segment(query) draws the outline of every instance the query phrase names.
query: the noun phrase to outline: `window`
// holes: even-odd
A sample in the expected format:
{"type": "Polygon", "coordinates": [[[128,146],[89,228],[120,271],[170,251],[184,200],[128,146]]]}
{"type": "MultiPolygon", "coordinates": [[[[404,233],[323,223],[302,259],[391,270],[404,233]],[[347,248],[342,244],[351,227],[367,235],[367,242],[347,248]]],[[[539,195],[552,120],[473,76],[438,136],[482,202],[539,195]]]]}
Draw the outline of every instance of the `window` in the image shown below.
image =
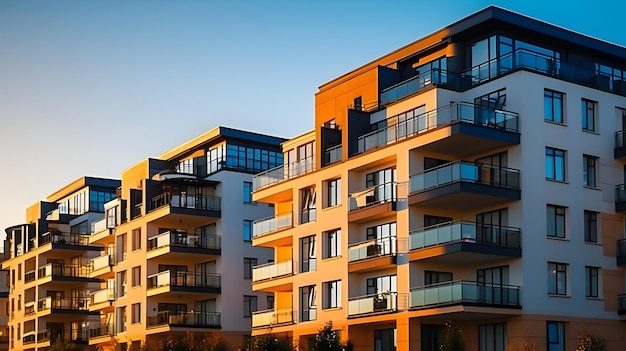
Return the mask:
{"type": "Polygon", "coordinates": [[[506,323],[499,323],[493,324],[479,325],[479,351],[503,351],[507,349],[506,345],[507,335],[507,327],[506,323]]]}
{"type": "Polygon", "coordinates": [[[597,220],[598,216],[597,212],[590,211],[584,210],[584,238],[585,242],[592,243],[598,243],[598,222],[597,220]]]}
{"type": "Polygon", "coordinates": [[[118,285],[117,288],[117,293],[118,291],[117,298],[126,296],[127,292],[127,274],[126,270],[124,270],[117,273],[117,277],[116,281],[118,285]]]}
{"type": "Polygon", "coordinates": [[[131,312],[131,323],[135,324],[136,323],[140,323],[141,321],[141,304],[139,303],[135,303],[130,307],[132,307],[131,312]]]}
{"type": "Polygon", "coordinates": [[[116,245],[117,251],[118,251],[116,256],[117,260],[117,263],[126,260],[127,252],[127,245],[126,234],[122,234],[117,236],[117,241],[116,245]]]}
{"type": "Polygon", "coordinates": [[[253,267],[257,265],[257,258],[250,258],[244,257],[244,279],[252,279],[253,271],[253,267]]]}
{"type": "Polygon", "coordinates": [[[316,254],[315,235],[311,235],[300,239],[300,253],[301,263],[300,272],[302,273],[316,270],[316,254]]]}
{"type": "Polygon", "coordinates": [[[506,100],[506,93],[505,88],[479,97],[474,99],[475,108],[474,109],[474,122],[478,124],[493,126],[500,126],[504,125],[504,115],[500,112],[504,107],[506,100]]]}
{"type": "Polygon", "coordinates": [[[106,192],[93,190],[89,190],[89,211],[96,212],[100,212],[100,213],[104,212],[104,204],[116,198],[115,192],[106,192]]]}
{"type": "Polygon", "coordinates": [[[257,310],[257,296],[249,295],[244,295],[243,308],[243,316],[248,318],[253,316],[251,314],[257,310]]]}
{"type": "Polygon", "coordinates": [[[323,308],[326,309],[333,308],[337,308],[341,307],[341,281],[339,280],[323,283],[324,296],[323,299],[323,308]]]}
{"type": "Polygon", "coordinates": [[[547,236],[555,238],[565,238],[566,236],[565,218],[566,212],[566,207],[559,206],[555,205],[547,205],[547,236]]]}
{"type": "Polygon", "coordinates": [[[550,180],[565,182],[565,159],[566,151],[549,147],[546,147],[545,152],[546,174],[546,178],[550,180]]]}
{"type": "Polygon", "coordinates": [[[253,221],[249,220],[243,220],[243,240],[247,242],[251,242],[252,240],[253,232],[252,234],[253,228],[253,221]]]}
{"type": "Polygon", "coordinates": [[[563,95],[562,93],[546,89],[544,89],[544,120],[547,121],[563,124],[564,123],[563,112],[563,95]]]}
{"type": "MultiPolygon", "coordinates": [[[[396,222],[389,223],[383,224],[372,227],[366,228],[366,240],[376,240],[375,249],[375,254],[380,255],[387,255],[396,253],[396,222]]],[[[371,256],[368,252],[368,256],[371,256]]]]}
{"type": "Polygon", "coordinates": [[[324,258],[329,258],[336,257],[341,255],[341,230],[339,229],[328,231],[324,233],[325,243],[324,254],[324,258]]]}
{"type": "Polygon", "coordinates": [[[592,156],[588,155],[583,155],[583,182],[585,187],[591,187],[595,188],[597,185],[596,168],[597,170],[597,157],[592,156]]]}
{"type": "Polygon", "coordinates": [[[382,276],[374,278],[368,278],[366,281],[367,295],[379,294],[393,292],[397,292],[397,275],[388,275],[386,276],[382,276]]]}
{"type": "Polygon", "coordinates": [[[564,333],[564,323],[560,322],[548,321],[547,324],[547,351],[565,351],[564,338],[565,340],[564,333]]]}
{"type": "Polygon", "coordinates": [[[316,191],[314,187],[303,189],[301,191],[301,211],[300,220],[301,224],[307,223],[316,220],[316,191]]]}
{"type": "Polygon", "coordinates": [[[118,333],[124,332],[128,329],[126,324],[127,320],[126,312],[126,308],[125,306],[123,307],[118,307],[117,310],[117,319],[118,333]]]}
{"type": "Polygon", "coordinates": [[[141,249],[141,229],[136,229],[132,231],[132,250],[137,250],[141,249]]]}
{"type": "Polygon", "coordinates": [[[198,173],[196,170],[195,162],[196,158],[191,158],[186,160],[180,161],[178,165],[176,165],[175,169],[177,173],[190,174],[192,174],[197,175],[198,173]]]}
{"type": "Polygon", "coordinates": [[[450,282],[453,278],[453,274],[450,272],[424,271],[424,285],[428,285],[437,284],[445,282],[450,282]]]}
{"type": "Polygon", "coordinates": [[[374,330],[374,351],[387,351],[396,350],[396,328],[392,329],[388,329],[374,330]]]}
{"type": "Polygon", "coordinates": [[[585,99],[581,99],[582,125],[582,130],[594,132],[596,131],[596,103],[592,101],[585,99]]]}
{"type": "Polygon", "coordinates": [[[327,200],[327,207],[331,207],[336,206],[341,204],[341,178],[337,179],[331,180],[327,182],[327,193],[328,191],[327,200]]]}
{"type": "Polygon", "coordinates": [[[599,282],[599,268],[595,267],[585,266],[585,286],[586,290],[584,295],[589,298],[599,298],[599,288],[598,290],[599,282]]]}
{"type": "Polygon", "coordinates": [[[267,295],[266,298],[267,309],[269,310],[273,310],[275,305],[275,300],[274,295],[267,295]]]}
{"type": "Polygon", "coordinates": [[[386,201],[395,200],[395,192],[396,170],[395,168],[389,168],[366,174],[366,188],[374,187],[372,201],[366,201],[368,205],[386,201]]]}
{"type": "Polygon", "coordinates": [[[314,168],[314,164],[315,156],[314,152],[315,148],[315,142],[311,142],[301,145],[296,148],[287,151],[287,159],[286,163],[289,177],[294,177],[304,173],[311,172],[314,168]]]}
{"type": "Polygon", "coordinates": [[[22,264],[18,264],[17,276],[17,280],[19,281],[22,280],[22,264]]]}
{"type": "Polygon", "coordinates": [[[548,293],[552,295],[567,295],[567,275],[568,265],[563,263],[548,262],[548,293]]]}
{"type": "Polygon", "coordinates": [[[305,286],[300,288],[300,321],[309,321],[316,320],[316,297],[315,284],[310,286],[305,286]]]}
{"type": "Polygon", "coordinates": [[[253,203],[252,196],[252,190],[253,190],[251,182],[243,182],[243,202],[246,203],[250,204],[253,203]]]}
{"type": "Polygon", "coordinates": [[[141,266],[137,266],[132,268],[132,287],[140,286],[141,284],[141,266]]]}

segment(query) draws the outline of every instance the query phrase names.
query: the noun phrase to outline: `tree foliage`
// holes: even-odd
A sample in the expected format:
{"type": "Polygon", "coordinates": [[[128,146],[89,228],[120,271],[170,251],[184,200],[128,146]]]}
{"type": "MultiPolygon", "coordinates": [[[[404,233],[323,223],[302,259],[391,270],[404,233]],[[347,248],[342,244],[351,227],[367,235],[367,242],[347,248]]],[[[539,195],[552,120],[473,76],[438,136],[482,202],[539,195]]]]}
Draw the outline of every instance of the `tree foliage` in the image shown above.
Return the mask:
{"type": "Polygon", "coordinates": [[[78,350],[77,346],[73,343],[60,339],[62,338],[57,338],[52,344],[50,348],[50,351],[76,351],[78,350]]]}
{"type": "Polygon", "coordinates": [[[333,330],[333,326],[332,321],[328,321],[323,328],[321,328],[316,336],[313,349],[315,351],[350,351],[354,348],[350,341],[341,344],[339,336],[337,332],[333,330]]]}
{"type": "Polygon", "coordinates": [[[602,338],[592,335],[586,329],[578,333],[578,343],[576,351],[605,351],[606,349],[605,341],[602,338]]]}
{"type": "Polygon", "coordinates": [[[460,329],[454,325],[451,321],[447,321],[443,333],[442,340],[441,351],[464,351],[464,343],[462,339],[462,334],[460,329]]]}
{"type": "Polygon", "coordinates": [[[272,333],[261,335],[255,337],[252,344],[252,351],[295,351],[296,349],[293,345],[291,338],[283,336],[279,336],[272,333]]]}
{"type": "Polygon", "coordinates": [[[158,342],[158,351],[228,351],[229,348],[221,333],[210,333],[205,335],[205,337],[199,340],[195,337],[193,333],[188,333],[183,337],[171,336],[158,342]]]}

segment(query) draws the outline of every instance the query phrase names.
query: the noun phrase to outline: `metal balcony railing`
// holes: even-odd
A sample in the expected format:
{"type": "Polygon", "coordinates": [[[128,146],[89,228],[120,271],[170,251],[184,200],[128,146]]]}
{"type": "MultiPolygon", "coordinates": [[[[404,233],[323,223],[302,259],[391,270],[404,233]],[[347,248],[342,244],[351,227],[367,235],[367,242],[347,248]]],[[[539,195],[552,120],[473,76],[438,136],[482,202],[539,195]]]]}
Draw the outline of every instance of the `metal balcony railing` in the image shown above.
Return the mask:
{"type": "Polygon", "coordinates": [[[84,311],[88,310],[88,302],[89,298],[62,298],[46,297],[37,301],[37,310],[42,311],[52,309],[56,309],[84,311]]]}
{"type": "Polygon", "coordinates": [[[165,286],[188,287],[196,287],[217,288],[221,288],[221,275],[219,274],[200,273],[188,272],[179,272],[167,270],[147,277],[148,283],[148,289],[151,289],[165,286]]]}
{"type": "Polygon", "coordinates": [[[516,169],[486,165],[477,163],[462,161],[454,161],[410,176],[410,193],[416,193],[425,191],[457,182],[468,182],[512,189],[520,189],[520,171],[516,169]]]}
{"type": "Polygon", "coordinates": [[[486,224],[462,221],[453,221],[420,229],[410,232],[410,250],[419,249],[435,246],[444,245],[457,242],[463,242],[484,244],[498,246],[518,248],[521,246],[520,228],[497,226],[493,226],[486,224]]]}
{"type": "Polygon", "coordinates": [[[89,246],[89,235],[81,234],[68,233],[54,232],[47,232],[43,234],[42,233],[40,245],[44,245],[48,243],[68,244],[74,245],[89,246]]]}
{"type": "Polygon", "coordinates": [[[334,146],[327,149],[325,155],[325,160],[327,165],[330,164],[341,161],[342,159],[342,145],[340,144],[335,146],[334,146]]]}
{"type": "Polygon", "coordinates": [[[253,177],[253,187],[255,191],[260,189],[303,174],[311,172],[315,170],[315,155],[290,163],[286,166],[284,165],[259,173],[253,177]]]}
{"type": "Polygon", "coordinates": [[[221,211],[221,198],[216,196],[196,195],[184,195],[167,193],[163,193],[152,198],[152,207],[149,212],[168,205],[171,207],[195,209],[209,211],[221,211]]]}
{"type": "Polygon", "coordinates": [[[219,327],[221,322],[221,315],[217,312],[178,312],[162,311],[153,315],[147,316],[147,327],[154,327],[166,325],[197,327],[219,327]]]}
{"type": "Polygon", "coordinates": [[[108,324],[103,325],[96,327],[98,328],[93,328],[89,329],[89,338],[95,338],[105,336],[114,336],[115,334],[115,326],[112,322],[108,324]]]}
{"type": "Polygon", "coordinates": [[[88,277],[91,270],[91,268],[87,266],[67,265],[61,265],[50,263],[42,267],[38,268],[38,278],[40,279],[46,277],[54,276],[73,277],[88,277]]]}
{"type": "Polygon", "coordinates": [[[197,234],[182,232],[168,231],[151,238],[148,241],[148,251],[168,246],[205,248],[210,249],[221,249],[221,236],[217,235],[197,234]]]}
{"type": "Polygon", "coordinates": [[[293,227],[293,213],[288,213],[276,216],[258,220],[253,222],[253,237],[257,237],[293,227]]]}
{"type": "Polygon", "coordinates": [[[414,288],[410,290],[410,302],[409,306],[412,308],[429,308],[446,305],[470,303],[475,304],[500,306],[519,307],[519,286],[499,284],[481,283],[473,281],[463,281],[459,280],[414,288]]]}

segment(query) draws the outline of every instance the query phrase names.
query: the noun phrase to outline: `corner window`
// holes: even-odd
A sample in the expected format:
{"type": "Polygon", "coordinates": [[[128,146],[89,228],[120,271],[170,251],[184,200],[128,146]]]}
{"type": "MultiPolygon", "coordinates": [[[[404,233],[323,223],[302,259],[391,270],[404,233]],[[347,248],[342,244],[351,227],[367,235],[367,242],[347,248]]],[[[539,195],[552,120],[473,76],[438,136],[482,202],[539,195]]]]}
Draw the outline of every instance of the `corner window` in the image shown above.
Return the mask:
{"type": "Polygon", "coordinates": [[[549,147],[545,148],[546,179],[551,180],[563,182],[565,181],[565,162],[566,152],[567,151],[549,147]]]}
{"type": "Polygon", "coordinates": [[[560,295],[564,296],[567,295],[567,284],[568,264],[562,263],[552,262],[548,262],[548,294],[553,295],[560,295]]]}
{"type": "Polygon", "coordinates": [[[586,131],[595,132],[596,130],[596,126],[597,120],[596,116],[597,112],[597,103],[593,101],[585,99],[582,99],[581,102],[582,124],[582,129],[586,131]]]}
{"type": "Polygon", "coordinates": [[[554,205],[547,205],[547,236],[557,238],[566,238],[566,207],[554,205]]]}
{"type": "Polygon", "coordinates": [[[562,124],[564,124],[563,107],[563,94],[562,93],[546,89],[544,89],[544,120],[547,121],[562,124]]]}

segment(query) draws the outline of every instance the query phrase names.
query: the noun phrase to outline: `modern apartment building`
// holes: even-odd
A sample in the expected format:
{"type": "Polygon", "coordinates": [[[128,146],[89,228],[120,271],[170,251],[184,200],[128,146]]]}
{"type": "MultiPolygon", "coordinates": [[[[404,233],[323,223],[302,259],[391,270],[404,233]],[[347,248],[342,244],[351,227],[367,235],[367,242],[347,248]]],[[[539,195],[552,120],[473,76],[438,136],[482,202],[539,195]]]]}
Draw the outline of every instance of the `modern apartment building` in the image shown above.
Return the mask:
{"type": "Polygon", "coordinates": [[[8,322],[9,350],[45,350],[58,339],[87,348],[89,328],[98,321],[98,312],[89,310],[89,296],[99,285],[99,280],[90,276],[90,260],[99,255],[103,247],[90,244],[90,225],[100,219],[104,212],[104,204],[115,197],[116,191],[120,184],[119,180],[83,177],[65,186],[49,196],[46,201],[38,202],[26,210],[26,223],[6,228],[7,235],[4,246],[5,259],[2,263],[3,272],[9,271],[9,291],[5,298],[8,322]]]}
{"type": "Polygon", "coordinates": [[[100,256],[92,258],[90,276],[101,281],[99,287],[91,292],[89,310],[99,312],[100,323],[91,330],[89,343],[102,349],[122,351],[147,343],[154,350],[160,341],[177,334],[183,336],[190,331],[201,341],[206,334],[219,331],[230,345],[240,347],[250,335],[252,311],[273,307],[272,294],[251,292],[252,267],[272,260],[272,250],[252,247],[252,222],[257,219],[269,216],[274,212],[270,206],[252,201],[252,175],[283,163],[280,144],[285,139],[222,127],[218,127],[155,158],[149,158],[123,171],[117,198],[105,205],[106,213],[102,220],[94,224],[90,244],[104,247],[100,256]]]}
{"type": "Polygon", "coordinates": [[[535,343],[538,350],[574,350],[578,333],[584,329],[606,340],[609,351],[621,349],[626,341],[624,334],[626,243],[624,236],[626,205],[626,149],[623,132],[626,128],[626,48],[491,6],[349,72],[321,86],[315,97],[315,129],[282,144],[285,164],[255,176],[253,200],[273,204],[275,216],[254,222],[253,245],[274,250],[274,263],[253,268],[253,291],[274,294],[274,307],[253,314],[253,336],[271,332],[292,337],[302,351],[308,349],[315,334],[329,320],[344,340],[350,339],[356,350],[438,351],[446,321],[460,328],[467,351],[521,349],[524,342],[535,343]]]}

